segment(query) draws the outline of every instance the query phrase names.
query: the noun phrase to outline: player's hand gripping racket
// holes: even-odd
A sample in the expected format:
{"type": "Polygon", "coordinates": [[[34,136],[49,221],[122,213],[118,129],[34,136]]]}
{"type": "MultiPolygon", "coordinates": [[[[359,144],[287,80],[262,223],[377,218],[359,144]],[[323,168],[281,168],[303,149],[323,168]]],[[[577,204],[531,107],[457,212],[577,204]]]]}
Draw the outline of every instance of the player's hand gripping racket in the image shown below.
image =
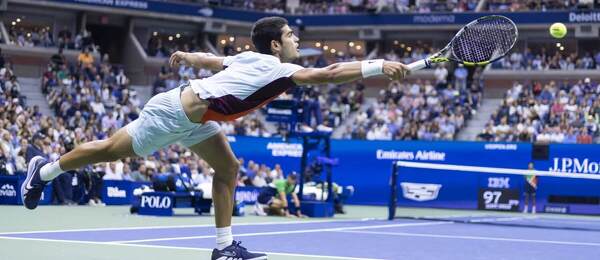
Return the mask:
{"type": "Polygon", "coordinates": [[[409,70],[414,71],[429,67],[433,64],[452,61],[472,66],[480,66],[488,64],[505,56],[514,45],[518,36],[518,31],[516,26],[513,21],[504,16],[496,15],[492,15],[479,18],[471,22],[462,28],[454,37],[447,46],[435,54],[427,58],[408,64],[409,70]]]}

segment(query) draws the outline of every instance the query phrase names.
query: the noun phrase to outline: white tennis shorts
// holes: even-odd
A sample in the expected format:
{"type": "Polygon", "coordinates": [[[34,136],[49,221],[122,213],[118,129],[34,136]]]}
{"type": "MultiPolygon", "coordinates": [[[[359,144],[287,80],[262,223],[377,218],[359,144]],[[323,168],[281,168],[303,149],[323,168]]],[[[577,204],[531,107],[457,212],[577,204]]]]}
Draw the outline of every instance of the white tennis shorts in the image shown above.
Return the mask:
{"type": "Polygon", "coordinates": [[[199,143],[220,132],[220,125],[213,121],[209,121],[203,124],[195,123],[191,122],[185,113],[180,98],[181,88],[176,88],[167,92],[158,94],[150,99],[141,112],[139,118],[133,121],[126,126],[126,130],[133,140],[133,149],[138,156],[144,157],[166,146],[176,143],[189,147],[199,143]]]}

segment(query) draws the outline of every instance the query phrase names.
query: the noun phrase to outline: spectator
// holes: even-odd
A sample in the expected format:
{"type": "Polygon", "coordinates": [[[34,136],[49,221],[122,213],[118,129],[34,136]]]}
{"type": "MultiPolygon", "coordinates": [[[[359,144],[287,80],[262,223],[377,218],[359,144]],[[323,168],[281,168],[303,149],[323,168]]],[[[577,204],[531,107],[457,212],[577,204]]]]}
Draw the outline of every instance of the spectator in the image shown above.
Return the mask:
{"type": "Polygon", "coordinates": [[[85,68],[90,68],[94,62],[94,56],[90,53],[88,49],[82,49],[82,52],[79,54],[78,59],[79,64],[85,68]]]}

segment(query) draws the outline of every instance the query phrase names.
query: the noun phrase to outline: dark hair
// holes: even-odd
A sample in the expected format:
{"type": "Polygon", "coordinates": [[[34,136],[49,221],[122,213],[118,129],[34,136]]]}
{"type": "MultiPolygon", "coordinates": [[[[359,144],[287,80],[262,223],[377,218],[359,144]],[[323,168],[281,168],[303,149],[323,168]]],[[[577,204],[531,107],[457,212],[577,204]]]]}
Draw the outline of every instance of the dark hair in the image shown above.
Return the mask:
{"type": "Polygon", "coordinates": [[[297,174],[293,173],[291,173],[288,175],[288,179],[289,177],[290,179],[295,181],[296,179],[297,181],[297,174]]]}
{"type": "Polygon", "coordinates": [[[281,17],[266,17],[261,19],[254,23],[251,34],[251,38],[254,45],[258,52],[265,54],[273,54],[271,50],[271,41],[275,40],[281,43],[282,29],[284,26],[288,24],[287,20],[281,17]]]}

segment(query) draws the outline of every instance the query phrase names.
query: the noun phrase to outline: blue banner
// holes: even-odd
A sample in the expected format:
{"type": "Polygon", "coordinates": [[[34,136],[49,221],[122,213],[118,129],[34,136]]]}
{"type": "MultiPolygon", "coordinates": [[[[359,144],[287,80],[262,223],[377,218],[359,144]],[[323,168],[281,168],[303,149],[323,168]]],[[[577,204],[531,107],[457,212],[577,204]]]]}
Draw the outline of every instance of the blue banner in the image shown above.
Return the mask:
{"type": "MultiPolygon", "coordinates": [[[[0,176],[0,204],[18,205],[22,205],[21,194],[21,185],[26,178],[23,176],[0,176]]],[[[52,199],[52,185],[48,184],[45,188],[40,199],[39,205],[46,205],[51,203],[52,199]]]]}
{"type": "MultiPolygon", "coordinates": [[[[389,192],[388,185],[392,162],[400,160],[435,163],[496,167],[517,168],[525,169],[530,159],[531,149],[531,144],[497,143],[469,142],[425,142],[417,141],[411,142],[381,141],[337,140],[331,140],[331,157],[339,159],[339,165],[333,167],[333,178],[335,182],[343,186],[352,185],[355,189],[354,196],[349,198],[348,203],[382,205],[386,203],[389,192]]],[[[250,160],[273,167],[278,162],[286,173],[293,171],[299,172],[302,152],[302,146],[299,139],[292,138],[286,141],[275,138],[236,137],[230,137],[230,142],[236,155],[245,159],[246,163],[250,160]]],[[[413,169],[402,174],[422,173],[413,169]]],[[[471,183],[479,183],[475,178],[471,183]]]]}
{"type": "Polygon", "coordinates": [[[235,201],[238,202],[242,202],[245,204],[255,204],[262,188],[254,187],[246,187],[238,186],[237,188],[236,186],[235,201]]]}
{"type": "Polygon", "coordinates": [[[0,176],[0,204],[10,204],[17,205],[21,203],[20,194],[20,183],[18,178],[14,176],[0,176]]]}
{"type": "Polygon", "coordinates": [[[131,203],[132,193],[133,190],[131,181],[115,180],[104,180],[103,184],[104,186],[102,190],[102,201],[108,205],[122,205],[131,203]]]}
{"type": "MultiPolygon", "coordinates": [[[[306,26],[342,26],[375,25],[442,25],[455,24],[462,25],[480,17],[496,13],[433,13],[429,14],[357,14],[335,15],[315,15],[285,16],[292,25],[298,25],[297,20],[306,26]]],[[[180,3],[170,3],[162,1],[136,0],[50,0],[55,2],[134,10],[183,15],[209,17],[237,21],[253,22],[263,17],[274,15],[269,13],[223,8],[213,8],[206,6],[195,5],[180,3]]],[[[591,11],[566,11],[544,12],[520,12],[502,13],[518,24],[548,24],[556,22],[571,23],[600,23],[600,9],[591,11]]]]}
{"type": "MultiPolygon", "coordinates": [[[[332,155],[340,160],[338,167],[334,167],[334,180],[342,186],[353,185],[355,189],[354,196],[349,199],[349,203],[381,205],[386,203],[389,193],[388,184],[392,169],[392,162],[400,160],[408,161],[477,166],[514,168],[526,169],[532,148],[527,144],[469,142],[432,142],[414,141],[408,142],[336,140],[332,142],[332,155]]],[[[455,189],[459,190],[470,185],[475,187],[479,180],[476,178],[458,179],[453,176],[448,176],[443,180],[462,184],[455,189]]],[[[424,171],[417,169],[401,169],[401,179],[414,177],[423,178],[424,171]]],[[[468,200],[468,197],[454,198],[462,193],[450,190],[443,190],[450,195],[450,200],[468,200]]]]}
{"type": "MultiPolygon", "coordinates": [[[[399,160],[421,162],[519,169],[527,169],[528,163],[533,161],[535,169],[562,171],[583,174],[600,174],[600,145],[553,144],[549,146],[549,156],[547,160],[532,160],[532,144],[526,143],[447,142],[389,141],[331,140],[332,158],[339,158],[339,165],[333,167],[333,181],[343,186],[353,185],[356,193],[346,201],[351,204],[386,205],[389,194],[389,180],[392,170],[392,163],[399,160]]],[[[402,168],[399,175],[399,204],[406,206],[474,209],[515,210],[522,206],[522,198],[526,182],[523,176],[442,171],[402,168]]],[[[592,205],[583,203],[560,203],[565,200],[592,200],[600,197],[600,181],[565,178],[538,177],[539,182],[538,197],[538,209],[559,212],[594,214],[600,213],[600,205],[592,205]]],[[[273,167],[278,162],[286,173],[293,171],[299,172],[302,147],[298,139],[283,140],[274,138],[230,137],[232,147],[237,156],[250,160],[273,167]]],[[[316,155],[311,155],[308,163],[310,164],[316,155]]]]}
{"type": "Polygon", "coordinates": [[[139,209],[138,213],[141,215],[148,215],[169,216],[173,216],[174,198],[174,193],[166,192],[149,192],[141,194],[139,209]]]}
{"type": "Polygon", "coordinates": [[[234,152],[239,157],[244,158],[246,165],[250,159],[260,164],[266,164],[272,168],[276,164],[280,164],[286,172],[293,171],[298,172],[300,167],[300,160],[302,156],[302,149],[303,151],[301,140],[294,138],[286,141],[276,138],[260,138],[241,136],[229,136],[228,138],[234,152]]]}

